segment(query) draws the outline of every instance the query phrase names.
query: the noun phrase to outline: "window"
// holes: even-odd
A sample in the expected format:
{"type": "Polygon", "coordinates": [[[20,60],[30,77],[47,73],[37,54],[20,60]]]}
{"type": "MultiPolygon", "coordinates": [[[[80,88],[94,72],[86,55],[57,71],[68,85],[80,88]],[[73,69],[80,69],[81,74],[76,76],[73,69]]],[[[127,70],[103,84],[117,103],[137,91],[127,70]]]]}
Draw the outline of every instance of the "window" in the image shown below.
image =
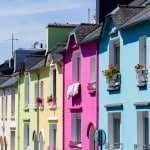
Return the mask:
{"type": "Polygon", "coordinates": [[[24,148],[22,149],[27,150],[29,149],[29,123],[24,123],[24,148]]]}
{"type": "Polygon", "coordinates": [[[36,108],[38,104],[37,105],[36,97],[38,97],[38,82],[35,82],[34,85],[34,104],[35,108],[36,108]]]}
{"type": "Polygon", "coordinates": [[[119,40],[112,40],[111,42],[110,40],[109,47],[109,64],[112,64],[118,67],[119,69],[120,67],[120,44],[119,40]]]}
{"type": "MultiPolygon", "coordinates": [[[[149,145],[149,119],[148,115],[149,115],[147,111],[142,111],[140,112],[141,111],[137,112],[137,143],[139,150],[141,147],[141,149],[143,148],[144,150],[144,146],[147,146],[149,145]]],[[[147,147],[145,147],[146,150],[147,147]]]]}
{"type": "Polygon", "coordinates": [[[29,104],[29,77],[26,76],[24,80],[24,108],[27,108],[29,104]]]}
{"type": "Polygon", "coordinates": [[[146,62],[146,36],[142,36],[144,37],[140,37],[139,40],[139,64],[144,64],[145,66],[146,62]]]}
{"type": "Polygon", "coordinates": [[[119,113],[115,112],[117,113],[109,113],[108,116],[108,137],[109,147],[110,145],[109,149],[114,148],[112,149],[118,150],[121,146],[121,136],[120,138],[121,132],[121,113],[117,112],[119,113]]]}
{"type": "Polygon", "coordinates": [[[54,149],[55,150],[56,149],[57,139],[56,140],[57,134],[57,125],[55,124],[50,124],[49,127],[49,143],[50,149],[54,149]]]}
{"type": "Polygon", "coordinates": [[[11,95],[11,117],[15,117],[15,89],[13,87],[11,95]]]}
{"type": "Polygon", "coordinates": [[[11,145],[11,150],[15,150],[16,148],[15,149],[15,144],[16,140],[15,139],[16,135],[15,131],[12,130],[10,134],[11,134],[10,137],[10,145],[11,143],[10,147],[11,145]]]}
{"type": "Polygon", "coordinates": [[[71,138],[73,139],[70,139],[74,142],[81,143],[81,114],[75,113],[72,114],[71,123],[72,130],[71,133],[71,138]]]}
{"type": "Polygon", "coordinates": [[[42,105],[44,105],[44,82],[42,80],[40,83],[40,96],[39,94],[40,98],[42,98],[42,105]]]}
{"type": "Polygon", "coordinates": [[[72,79],[74,83],[81,81],[80,80],[80,76],[81,66],[81,62],[80,53],[79,52],[75,52],[73,53],[72,62],[72,79]]]}
{"type": "Polygon", "coordinates": [[[51,69],[50,72],[50,95],[52,95],[52,97],[56,97],[56,69],[51,69]]]}
{"type": "Polygon", "coordinates": [[[7,96],[3,96],[2,99],[2,117],[5,118],[7,117],[7,96]]]}
{"type": "Polygon", "coordinates": [[[96,58],[97,57],[93,56],[91,57],[90,58],[90,83],[92,83],[96,82],[96,58]]]}
{"type": "Polygon", "coordinates": [[[42,132],[40,134],[40,150],[44,150],[44,140],[42,132]]]}

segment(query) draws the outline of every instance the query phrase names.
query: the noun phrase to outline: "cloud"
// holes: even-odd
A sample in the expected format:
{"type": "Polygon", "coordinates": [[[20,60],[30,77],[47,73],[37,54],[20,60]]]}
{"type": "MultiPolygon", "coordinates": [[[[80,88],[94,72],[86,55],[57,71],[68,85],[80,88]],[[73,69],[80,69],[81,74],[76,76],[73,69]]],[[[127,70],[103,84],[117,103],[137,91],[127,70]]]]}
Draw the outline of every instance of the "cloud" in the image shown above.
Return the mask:
{"type": "Polygon", "coordinates": [[[80,8],[84,6],[83,5],[73,2],[72,2],[69,0],[55,0],[55,2],[51,1],[53,0],[38,1],[34,2],[30,0],[30,3],[29,1],[24,3],[17,2],[7,3],[2,3],[0,7],[0,17],[18,16],[27,15],[42,13],[52,12],[65,10],[74,9],[80,8]]]}

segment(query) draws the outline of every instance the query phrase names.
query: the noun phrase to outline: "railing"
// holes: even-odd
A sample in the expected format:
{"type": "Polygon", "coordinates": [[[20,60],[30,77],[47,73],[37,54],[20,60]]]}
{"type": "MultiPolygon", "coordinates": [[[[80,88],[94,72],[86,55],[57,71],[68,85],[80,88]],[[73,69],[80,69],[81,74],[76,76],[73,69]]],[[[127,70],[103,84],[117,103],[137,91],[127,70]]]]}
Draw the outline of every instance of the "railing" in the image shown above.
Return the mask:
{"type": "Polygon", "coordinates": [[[105,149],[110,150],[122,150],[123,148],[123,144],[121,143],[108,143],[110,142],[106,143],[105,148],[105,149]]]}
{"type": "Polygon", "coordinates": [[[48,149],[46,150],[57,150],[56,146],[48,146],[48,149]]]}
{"type": "Polygon", "coordinates": [[[71,141],[69,143],[69,147],[74,148],[81,148],[81,142],[71,141]]]}
{"type": "Polygon", "coordinates": [[[134,150],[150,150],[150,145],[146,145],[138,144],[134,144],[134,150]]]}

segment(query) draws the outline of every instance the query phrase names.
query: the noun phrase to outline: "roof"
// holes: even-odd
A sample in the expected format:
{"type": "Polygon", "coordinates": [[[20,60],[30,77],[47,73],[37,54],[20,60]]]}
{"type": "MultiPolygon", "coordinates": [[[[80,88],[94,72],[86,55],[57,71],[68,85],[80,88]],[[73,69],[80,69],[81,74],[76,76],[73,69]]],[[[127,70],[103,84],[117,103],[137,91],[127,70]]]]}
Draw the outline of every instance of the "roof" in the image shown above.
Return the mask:
{"type": "Polygon", "coordinates": [[[146,0],[135,0],[133,1],[128,5],[133,6],[140,6],[144,4],[146,2],[144,1],[148,1],[146,0]]]}
{"type": "Polygon", "coordinates": [[[1,85],[7,80],[11,77],[8,76],[0,75],[0,85],[1,85]]]}
{"type": "Polygon", "coordinates": [[[25,65],[25,71],[29,71],[37,69],[44,66],[45,62],[45,56],[37,55],[32,55],[28,57],[24,60],[23,64],[25,65]]]}
{"type": "Polygon", "coordinates": [[[34,48],[30,49],[17,49],[14,53],[14,72],[17,72],[21,70],[21,66],[23,62],[28,56],[33,55],[45,55],[46,50],[45,49],[41,49],[34,48]]]}
{"type": "Polygon", "coordinates": [[[49,54],[50,52],[52,57],[53,63],[56,63],[62,60],[63,58],[63,54],[62,54],[65,50],[66,44],[62,43],[58,43],[56,46],[49,50],[49,54]]]}
{"type": "Polygon", "coordinates": [[[92,24],[86,23],[82,23],[76,27],[72,32],[72,34],[75,34],[76,38],[76,40],[77,44],[81,42],[84,38],[95,30],[99,27],[99,24],[92,24]]]}
{"type": "Polygon", "coordinates": [[[98,28],[91,33],[86,36],[81,42],[78,43],[81,44],[91,41],[99,39],[101,32],[102,28],[102,24],[100,24],[98,28]]]}
{"type": "Polygon", "coordinates": [[[57,27],[61,28],[59,27],[66,28],[73,28],[77,26],[77,24],[73,24],[65,23],[67,24],[57,23],[50,23],[46,26],[49,27],[57,27]]]}
{"type": "Polygon", "coordinates": [[[130,26],[144,21],[149,20],[150,16],[150,5],[147,5],[146,8],[145,8],[140,11],[129,20],[121,26],[120,27],[120,28],[124,28],[130,26]]]}
{"type": "Polygon", "coordinates": [[[143,7],[135,6],[119,5],[118,6],[118,7],[112,11],[109,15],[110,15],[114,23],[116,28],[118,29],[119,28],[124,24],[128,22],[128,20],[129,20],[142,10],[145,8],[143,7]]]}
{"type": "Polygon", "coordinates": [[[12,86],[16,84],[17,82],[17,77],[15,76],[11,76],[13,77],[9,77],[9,79],[7,79],[4,83],[0,85],[0,88],[4,88],[12,86]]]}

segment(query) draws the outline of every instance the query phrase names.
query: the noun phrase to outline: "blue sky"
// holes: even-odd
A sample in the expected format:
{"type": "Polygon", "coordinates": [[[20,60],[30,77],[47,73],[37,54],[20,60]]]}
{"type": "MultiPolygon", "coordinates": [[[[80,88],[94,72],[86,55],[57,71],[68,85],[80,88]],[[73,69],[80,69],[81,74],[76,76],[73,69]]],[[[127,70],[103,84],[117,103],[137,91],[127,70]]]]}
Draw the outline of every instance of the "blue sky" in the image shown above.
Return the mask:
{"type": "Polygon", "coordinates": [[[92,18],[95,10],[96,4],[96,0],[16,0],[6,1],[0,0],[0,63],[1,63],[5,60],[11,57],[11,51],[12,53],[11,44],[11,37],[13,32],[15,38],[19,39],[18,40],[14,42],[14,49],[21,48],[28,48],[32,47],[33,43],[37,41],[40,42],[45,42],[45,29],[47,24],[56,22],[59,23],[75,23],[88,22],[88,8],[90,8],[90,22],[93,22],[92,18]]]}

